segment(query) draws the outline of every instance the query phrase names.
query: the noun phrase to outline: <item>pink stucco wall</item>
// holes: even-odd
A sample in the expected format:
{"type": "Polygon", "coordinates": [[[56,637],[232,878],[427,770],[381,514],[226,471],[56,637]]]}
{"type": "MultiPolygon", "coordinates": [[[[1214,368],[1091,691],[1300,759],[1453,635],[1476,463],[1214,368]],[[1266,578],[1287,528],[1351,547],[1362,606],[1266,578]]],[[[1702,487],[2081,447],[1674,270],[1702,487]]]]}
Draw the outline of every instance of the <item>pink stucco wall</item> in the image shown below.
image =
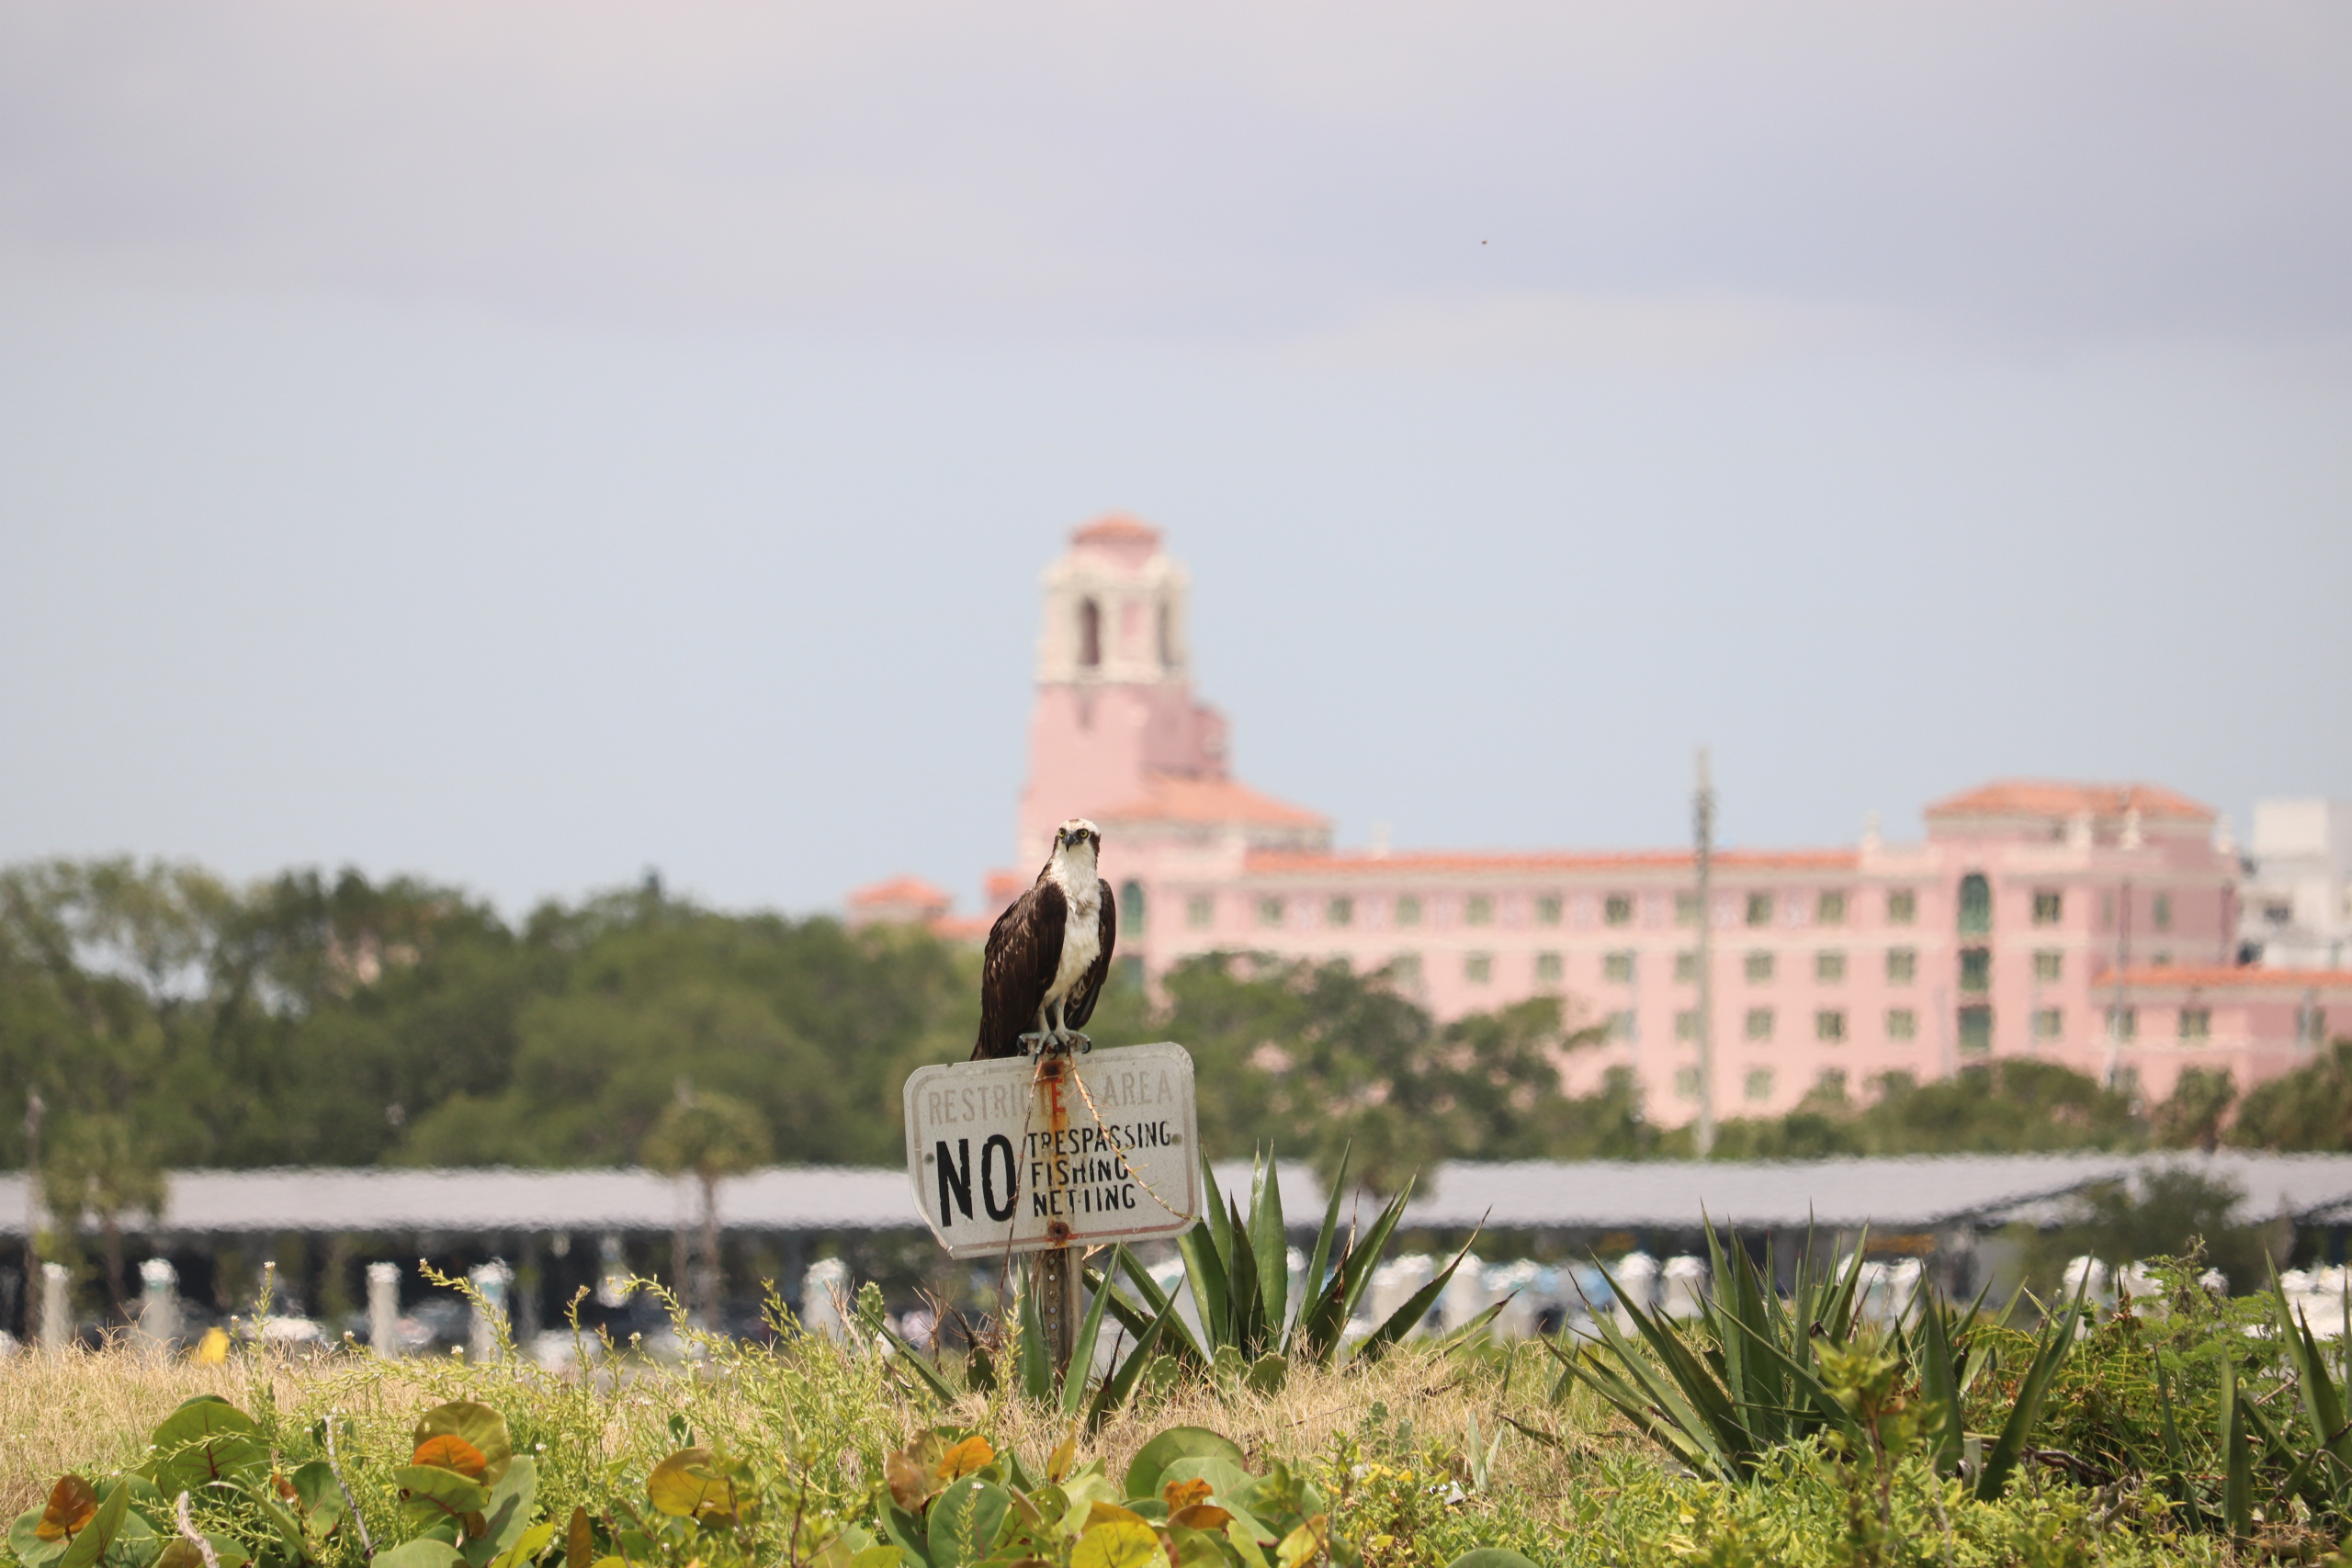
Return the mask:
{"type": "MultiPolygon", "coordinates": [[[[1103,872],[1123,893],[1120,952],[1156,974],[1194,953],[1243,951],[1389,970],[1442,1019],[1555,993],[1576,1021],[1611,1021],[1610,1038],[1563,1061],[1570,1086],[1589,1089],[1612,1066],[1636,1073],[1654,1119],[1677,1123],[1695,1111],[1693,866],[1690,853],[1333,854],[1323,818],[1250,791],[1229,775],[1223,720],[1193,699],[1187,663],[1183,575],[1144,525],[1114,518],[1083,529],[1048,574],[1029,768],[1017,831],[1021,863],[1033,868],[1064,817],[1090,815],[1104,828],[1103,872]],[[1101,630],[1091,663],[1080,656],[1088,604],[1101,630]]],[[[2161,788],[2011,782],[1987,785],[1929,807],[1919,841],[1718,855],[1712,912],[1715,1101],[1720,1115],[1780,1113],[1832,1073],[1856,1089],[1890,1070],[1933,1077],[1985,1055],[2037,1055],[2095,1074],[2127,1073],[2161,1096],[2185,1065],[2230,1066],[2245,1086],[2302,1059],[2276,1007],[2249,994],[2211,1008],[2210,1035],[2185,1044],[2158,1024],[2185,1004],[2142,971],[2223,971],[2233,959],[2238,864],[2214,840],[2211,811],[2161,788]],[[1973,875],[1988,884],[1991,913],[1982,931],[1962,931],[1962,885],[1973,875]],[[2113,1038],[2109,1009],[2135,1008],[2133,1037],[2113,1038]]],[[[2317,982],[2344,990],[2339,1018],[2352,1020],[2352,976],[2317,982]]]]}

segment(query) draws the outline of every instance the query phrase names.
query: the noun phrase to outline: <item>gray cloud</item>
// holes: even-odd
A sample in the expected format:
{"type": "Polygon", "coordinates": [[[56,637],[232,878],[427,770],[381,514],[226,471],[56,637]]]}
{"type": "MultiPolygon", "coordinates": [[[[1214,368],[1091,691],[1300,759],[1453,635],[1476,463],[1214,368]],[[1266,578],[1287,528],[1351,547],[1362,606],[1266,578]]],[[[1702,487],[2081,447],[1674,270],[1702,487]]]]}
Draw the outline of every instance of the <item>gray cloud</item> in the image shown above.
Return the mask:
{"type": "Polygon", "coordinates": [[[0,246],[21,266],[236,288],[316,288],[615,320],[906,332],[1197,333],[1275,338],[1329,331],[1402,299],[1509,295],[1740,298],[2058,342],[2091,335],[2338,333],[2352,324],[2352,15],[2338,5],[1577,6],[838,6],[253,4],[165,7],[17,4],[0,15],[0,246]]]}

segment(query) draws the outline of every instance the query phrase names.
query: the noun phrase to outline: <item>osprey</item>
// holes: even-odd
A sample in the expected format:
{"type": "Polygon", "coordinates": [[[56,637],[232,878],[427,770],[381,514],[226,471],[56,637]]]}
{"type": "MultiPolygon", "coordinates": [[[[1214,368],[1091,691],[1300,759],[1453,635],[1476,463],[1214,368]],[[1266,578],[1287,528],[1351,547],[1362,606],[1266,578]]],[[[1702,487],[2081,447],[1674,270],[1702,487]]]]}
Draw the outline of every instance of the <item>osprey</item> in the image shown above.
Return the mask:
{"type": "Polygon", "coordinates": [[[1090,1048],[1091,1042],[1077,1031],[1089,1021],[1102,988],[1115,942],[1115,906],[1111,890],[1097,875],[1100,832],[1091,821],[1073,818],[1057,829],[1051,855],[1032,886],[998,918],[986,943],[982,987],[982,1018],[973,1060],[1023,1055],[1027,1043],[1062,1044],[1073,1038],[1090,1048]]]}

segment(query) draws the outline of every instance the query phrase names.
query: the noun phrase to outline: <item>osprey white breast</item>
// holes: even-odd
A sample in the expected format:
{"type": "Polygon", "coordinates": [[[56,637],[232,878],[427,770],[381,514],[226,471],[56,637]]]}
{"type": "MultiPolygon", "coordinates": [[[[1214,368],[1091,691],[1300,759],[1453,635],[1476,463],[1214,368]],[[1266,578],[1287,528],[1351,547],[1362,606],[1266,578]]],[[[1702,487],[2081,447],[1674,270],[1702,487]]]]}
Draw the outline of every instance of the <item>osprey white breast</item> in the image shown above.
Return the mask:
{"type": "Polygon", "coordinates": [[[1063,893],[1068,911],[1063,929],[1061,948],[1055,974],[1047,991],[1047,1000],[1059,1002],[1092,968],[1102,951],[1100,921],[1102,891],[1092,840],[1083,840],[1057,848],[1046,874],[1063,893]]]}

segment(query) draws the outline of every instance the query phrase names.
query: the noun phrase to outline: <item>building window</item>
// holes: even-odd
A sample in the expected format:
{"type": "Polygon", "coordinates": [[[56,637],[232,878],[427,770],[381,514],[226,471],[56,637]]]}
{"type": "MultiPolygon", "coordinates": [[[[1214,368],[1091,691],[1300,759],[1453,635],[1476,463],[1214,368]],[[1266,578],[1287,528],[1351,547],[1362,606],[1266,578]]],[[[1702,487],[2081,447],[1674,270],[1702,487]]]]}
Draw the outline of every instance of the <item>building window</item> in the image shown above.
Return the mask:
{"type": "Polygon", "coordinates": [[[2301,1043],[2309,1046],[2318,1046],[2325,1042],[2325,1010],[2315,1005],[2307,1004],[2298,1011],[2298,1036],[2301,1043]]]}
{"type": "Polygon", "coordinates": [[[1628,925],[1632,921],[1634,902],[1631,894],[1611,894],[1607,896],[1604,905],[1604,923],[1613,927],[1628,925]]]}
{"type": "Polygon", "coordinates": [[[1130,879],[1121,885],[1117,893],[1117,918],[1121,926],[1138,931],[1147,929],[1147,908],[1145,889],[1139,881],[1130,879]]]}
{"type": "Polygon", "coordinates": [[[1677,1011],[1675,1018],[1675,1037],[1679,1042],[1695,1042],[1698,1037],[1697,1013],[1694,1009],[1677,1011]]]}
{"type": "Polygon", "coordinates": [[[1691,950],[1676,953],[1674,963],[1674,978],[1677,983],[1695,983],[1698,972],[1696,953],[1691,950]]]}
{"type": "Polygon", "coordinates": [[[1419,897],[1413,896],[1405,896],[1398,898],[1396,905],[1396,923],[1401,927],[1419,926],[1422,918],[1422,903],[1419,897]]]}
{"type": "Polygon", "coordinates": [[[1848,896],[1842,891],[1826,891],[1819,894],[1816,900],[1815,919],[1817,924],[1827,926],[1842,925],[1846,918],[1848,896]]]}
{"type": "Polygon", "coordinates": [[[2154,896],[2153,906],[2153,924],[2156,931],[2169,931],[2172,923],[2172,899],[2169,894],[2161,893],[2154,896]]]}
{"type": "Polygon", "coordinates": [[[1816,954],[1815,966],[1816,981],[1827,984],[1842,983],[1846,979],[1847,955],[1841,951],[1823,951],[1816,954]]]}
{"type": "Polygon", "coordinates": [[[1492,978],[1493,960],[1491,954],[1479,953],[1466,955],[1464,967],[1464,978],[1468,983],[1481,985],[1490,983],[1492,978]]]}
{"type": "Polygon", "coordinates": [[[2171,966],[2174,955],[2167,950],[2158,950],[2151,955],[2151,966],[2157,968],[2166,968],[2171,966]]]}
{"type": "Polygon", "coordinates": [[[1771,922],[1774,904],[1773,895],[1767,893],[1752,893],[1747,896],[1745,908],[1746,923],[1751,927],[1765,926],[1771,922]]]}
{"type": "Polygon", "coordinates": [[[1763,984],[1772,981],[1774,971],[1774,955],[1770,952],[1750,952],[1745,957],[1745,972],[1747,982],[1751,984],[1763,984]]]}
{"type": "Polygon", "coordinates": [[[1213,925],[1215,917],[1215,900],[1211,895],[1193,895],[1187,899],[1187,922],[1193,929],[1207,929],[1213,925]]]}
{"type": "Polygon", "coordinates": [[[2063,1039],[2064,1032],[2063,1010],[2056,1008],[2043,1008],[2034,1013],[2034,1037],[2038,1042],[2053,1043],[2063,1039]]]}
{"type": "Polygon", "coordinates": [[[2108,1030],[2110,1040],[2120,1043],[2128,1043],[2136,1040],[2136,1009],[2130,1007],[2110,1007],[2108,1011],[2108,1030]]]}
{"type": "Polygon", "coordinates": [[[1773,1073],[1768,1069],[1750,1070],[1744,1077],[1744,1095],[1747,1100],[1753,1102],[1768,1100],[1771,1096],[1773,1086],[1773,1073]]]}
{"type": "Polygon", "coordinates": [[[1352,897],[1332,897],[1326,905],[1326,922],[1329,927],[1342,928],[1351,925],[1354,909],[1352,897]]]}
{"type": "Polygon", "coordinates": [[[1774,1013],[1770,1008],[1751,1008],[1746,1012],[1744,1032],[1747,1039],[1753,1042],[1768,1042],[1773,1037],[1774,1013]]]}
{"type": "Polygon", "coordinates": [[[1486,895],[1473,895],[1466,900],[1465,921],[1468,925],[1480,926],[1492,924],[1494,910],[1492,897],[1486,895]]]}
{"type": "Polygon", "coordinates": [[[1675,919],[1677,926],[1695,926],[1698,922],[1698,899],[1695,892],[1678,892],[1675,896],[1675,919]]]}
{"type": "Polygon", "coordinates": [[[1978,1055],[1989,1052],[1992,1045],[1993,1016],[1990,1007],[1981,1005],[1962,1006],[1958,1014],[1959,1047],[1962,1053],[1978,1055]]]}
{"type": "Polygon", "coordinates": [[[2211,1014],[2209,1009],[2202,1007],[2185,1007],[2180,1010],[2178,1019],[2178,1037],[2183,1042],[2210,1040],[2211,1036],[2211,1014]]]}
{"type": "Polygon", "coordinates": [[[1262,928],[1278,929],[1283,925],[1284,914],[1284,900],[1278,897],[1265,897],[1258,901],[1258,922],[1262,928]]]}
{"type": "Polygon", "coordinates": [[[1563,900],[1558,894],[1540,896],[1535,902],[1535,917],[1538,924],[1545,926],[1557,926],[1562,922],[1563,900]]]}
{"type": "Polygon", "coordinates": [[[1563,965],[1561,954],[1555,952],[1544,952],[1536,953],[1534,966],[1535,978],[1540,982],[1557,982],[1563,977],[1563,965]]]}
{"type": "Polygon", "coordinates": [[[1847,1037],[1846,1016],[1845,1011],[1835,1010],[1824,1010],[1815,1012],[1816,1039],[1824,1043],[1843,1043],[1847,1037]]]}
{"type": "Polygon", "coordinates": [[[1835,1103],[1844,1102],[1848,1097],[1848,1076],[1844,1068],[1829,1067],[1821,1069],[1816,1077],[1812,1093],[1816,1098],[1835,1103]]]}
{"type": "Polygon", "coordinates": [[[1611,1012],[1607,1024],[1607,1038],[1613,1041],[1634,1041],[1636,1037],[1636,1024],[1635,1014],[1629,1009],[1611,1012]]]}
{"type": "Polygon", "coordinates": [[[1102,661],[1102,612],[1096,601],[1090,598],[1081,601],[1079,610],[1079,661],[1081,667],[1090,670],[1098,668],[1102,661]]]}
{"type": "Polygon", "coordinates": [[[2063,912],[2063,897],[2060,891],[2037,889],[2033,895],[2032,917],[2035,926],[2053,926],[2061,923],[2063,912]]]}
{"type": "Polygon", "coordinates": [[[1890,890],[1887,896],[1887,920],[1890,925],[1905,926],[1915,922],[1917,914],[1916,892],[1908,889],[1890,890]]]}
{"type": "Polygon", "coordinates": [[[1606,981],[1623,983],[1631,982],[1634,978],[1634,955],[1629,950],[1606,953],[1603,959],[1603,976],[1606,981]]]}
{"type": "Polygon", "coordinates": [[[2039,950],[2033,953],[2033,977],[2038,982],[2057,982],[2063,977],[2063,953],[2056,950],[2039,950]]]}
{"type": "Polygon", "coordinates": [[[1893,1009],[1888,1010],[1885,1021],[1887,1039],[1892,1042],[1911,1042],[1917,1038],[1917,1015],[1911,1009],[1893,1009]]]}
{"type": "Polygon", "coordinates": [[[1958,931],[1963,934],[1982,934],[1989,932],[1992,921],[1992,900],[1988,880],[1982,873],[1971,873],[1962,879],[1959,889],[1958,907],[1958,931]]]}
{"type": "Polygon", "coordinates": [[[1697,1100],[1700,1092],[1700,1079],[1697,1068],[1682,1068],[1676,1071],[1674,1082],[1678,1097],[1688,1100],[1697,1100]]]}
{"type": "Polygon", "coordinates": [[[1417,953],[1407,953],[1395,955],[1389,962],[1386,967],[1395,983],[1408,987],[1418,987],[1422,981],[1423,968],[1421,957],[1417,953]]]}
{"type": "Polygon", "coordinates": [[[1982,947],[1973,947],[1961,950],[1959,988],[1965,993],[1983,993],[1989,990],[1991,950],[1982,947]]]}
{"type": "Polygon", "coordinates": [[[1916,977],[1917,953],[1915,949],[1895,948],[1886,952],[1886,977],[1889,983],[1911,983],[1916,977]]]}

